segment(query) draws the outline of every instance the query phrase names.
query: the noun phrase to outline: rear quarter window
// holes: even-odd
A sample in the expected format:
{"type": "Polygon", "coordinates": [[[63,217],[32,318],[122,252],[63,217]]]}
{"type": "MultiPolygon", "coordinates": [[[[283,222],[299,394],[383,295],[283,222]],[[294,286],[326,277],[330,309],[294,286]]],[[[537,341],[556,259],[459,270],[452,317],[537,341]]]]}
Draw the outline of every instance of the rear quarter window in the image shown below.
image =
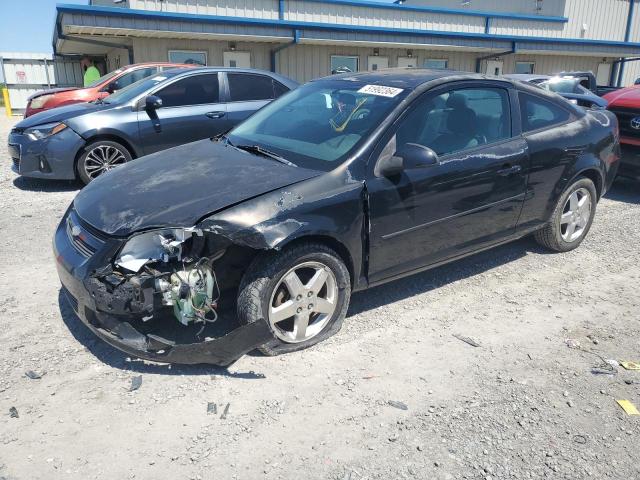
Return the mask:
{"type": "Polygon", "coordinates": [[[519,98],[522,128],[523,133],[551,127],[568,122],[571,118],[571,113],[567,110],[556,104],[550,101],[537,96],[522,92],[519,92],[519,98]]]}

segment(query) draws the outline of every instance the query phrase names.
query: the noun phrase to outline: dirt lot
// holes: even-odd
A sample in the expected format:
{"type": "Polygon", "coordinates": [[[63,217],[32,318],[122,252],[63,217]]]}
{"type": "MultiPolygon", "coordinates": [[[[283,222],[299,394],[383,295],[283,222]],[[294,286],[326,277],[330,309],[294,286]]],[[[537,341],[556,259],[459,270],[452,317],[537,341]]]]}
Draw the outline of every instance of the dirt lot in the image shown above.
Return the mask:
{"type": "Polygon", "coordinates": [[[620,180],[600,204],[592,231],[580,249],[567,254],[549,254],[527,239],[354,296],[343,330],[330,340],[308,351],[278,357],[246,356],[228,370],[204,367],[172,367],[133,360],[92,337],[61,299],[50,244],[55,225],[79,188],[77,184],[28,181],[13,174],[4,144],[11,122],[0,121],[0,480],[12,479],[331,479],[346,480],[416,478],[425,479],[640,478],[640,416],[627,416],[615,401],[626,398],[640,407],[640,373],[609,366],[605,359],[640,360],[640,264],[640,185],[620,180]],[[453,335],[473,337],[481,346],[474,348],[453,335]],[[129,392],[133,377],[143,376],[140,388],[129,392]],[[40,380],[24,376],[29,370],[43,375],[40,380]]]}

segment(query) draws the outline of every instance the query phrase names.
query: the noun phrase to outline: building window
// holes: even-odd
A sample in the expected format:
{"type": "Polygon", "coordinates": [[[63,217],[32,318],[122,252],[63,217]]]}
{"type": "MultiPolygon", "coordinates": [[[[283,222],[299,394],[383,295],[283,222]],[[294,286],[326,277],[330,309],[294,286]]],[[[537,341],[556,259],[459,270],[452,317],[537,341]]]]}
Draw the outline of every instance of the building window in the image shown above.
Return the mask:
{"type": "Polygon", "coordinates": [[[424,69],[425,68],[434,69],[447,69],[448,67],[448,60],[446,59],[426,59],[423,64],[424,69]]]}
{"type": "Polygon", "coordinates": [[[532,74],[534,73],[534,69],[535,63],[533,62],[516,62],[515,73],[518,74],[532,74]]]}
{"type": "Polygon", "coordinates": [[[207,52],[201,51],[192,51],[174,50],[170,50],[168,54],[169,62],[176,63],[192,64],[203,65],[203,66],[207,65],[207,52]]]}
{"type": "Polygon", "coordinates": [[[344,73],[357,72],[359,69],[359,57],[353,56],[332,55],[330,63],[331,74],[344,73]]]}

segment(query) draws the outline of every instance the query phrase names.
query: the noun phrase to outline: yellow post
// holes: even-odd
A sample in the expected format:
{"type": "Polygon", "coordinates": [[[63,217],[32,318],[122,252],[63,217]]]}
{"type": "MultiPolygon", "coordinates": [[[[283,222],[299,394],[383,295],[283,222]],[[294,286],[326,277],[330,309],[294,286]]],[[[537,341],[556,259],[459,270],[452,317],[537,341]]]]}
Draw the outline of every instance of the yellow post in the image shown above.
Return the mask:
{"type": "Polygon", "coordinates": [[[10,117],[12,116],[12,110],[10,102],[9,93],[7,87],[3,88],[2,89],[3,98],[7,116],[10,117]]]}

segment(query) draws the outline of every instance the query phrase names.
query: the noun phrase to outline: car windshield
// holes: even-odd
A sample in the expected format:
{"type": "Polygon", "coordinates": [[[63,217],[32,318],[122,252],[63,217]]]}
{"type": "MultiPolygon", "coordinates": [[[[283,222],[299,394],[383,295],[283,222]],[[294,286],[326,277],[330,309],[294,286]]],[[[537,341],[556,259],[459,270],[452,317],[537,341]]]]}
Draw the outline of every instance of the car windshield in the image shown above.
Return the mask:
{"type": "Polygon", "coordinates": [[[180,73],[180,70],[173,70],[169,72],[164,72],[155,76],[142,79],[127,86],[110,95],[104,99],[104,103],[125,103],[133,99],[156,86],[160,83],[180,73]]]}
{"type": "Polygon", "coordinates": [[[123,71],[122,69],[118,69],[113,71],[102,76],[96,80],[85,87],[86,88],[91,88],[99,85],[109,80],[119,74],[123,71]]]}
{"type": "Polygon", "coordinates": [[[572,78],[552,78],[538,84],[541,88],[557,93],[581,93],[577,87],[579,86],[579,80],[572,78]]]}
{"type": "Polygon", "coordinates": [[[260,110],[228,134],[229,141],[236,146],[257,146],[275,153],[298,166],[317,170],[330,171],[344,161],[361,144],[389,113],[409,92],[405,89],[376,85],[367,85],[347,80],[334,79],[309,83],[287,94],[260,110]]]}

